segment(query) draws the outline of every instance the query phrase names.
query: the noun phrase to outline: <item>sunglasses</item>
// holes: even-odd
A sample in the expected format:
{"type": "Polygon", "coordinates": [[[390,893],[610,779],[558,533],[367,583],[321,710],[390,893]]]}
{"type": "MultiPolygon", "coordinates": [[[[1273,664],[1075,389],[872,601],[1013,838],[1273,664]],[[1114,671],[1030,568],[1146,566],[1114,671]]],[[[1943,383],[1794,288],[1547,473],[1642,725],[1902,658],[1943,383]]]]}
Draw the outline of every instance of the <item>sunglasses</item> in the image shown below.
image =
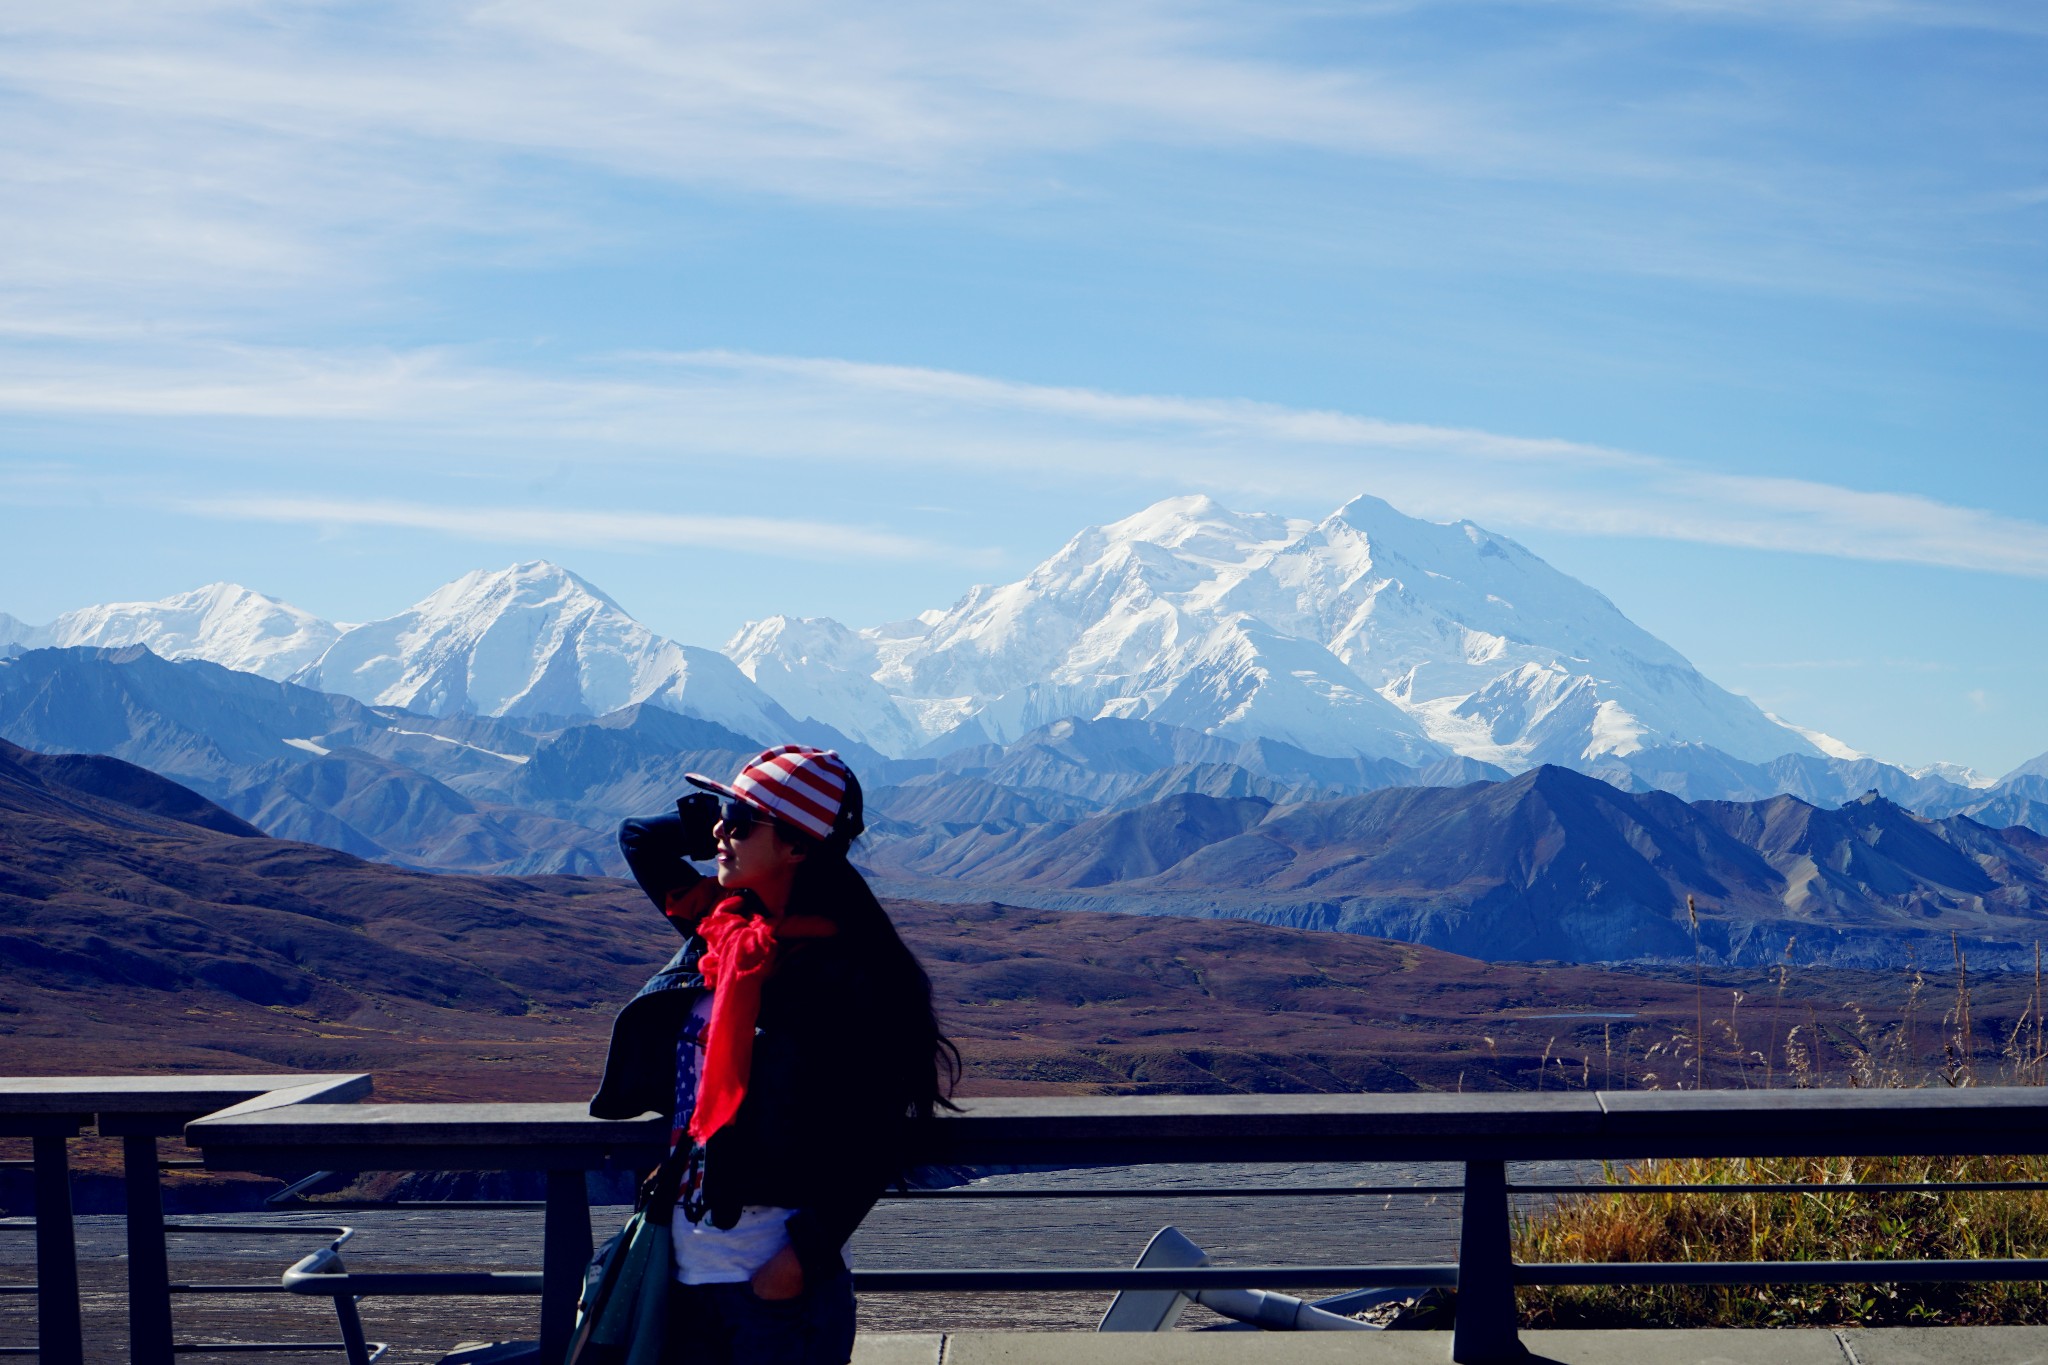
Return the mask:
{"type": "Polygon", "coordinates": [[[773,825],[777,822],[771,817],[750,804],[739,800],[729,800],[724,803],[721,809],[720,820],[729,838],[736,841],[747,839],[757,825],[773,825]]]}

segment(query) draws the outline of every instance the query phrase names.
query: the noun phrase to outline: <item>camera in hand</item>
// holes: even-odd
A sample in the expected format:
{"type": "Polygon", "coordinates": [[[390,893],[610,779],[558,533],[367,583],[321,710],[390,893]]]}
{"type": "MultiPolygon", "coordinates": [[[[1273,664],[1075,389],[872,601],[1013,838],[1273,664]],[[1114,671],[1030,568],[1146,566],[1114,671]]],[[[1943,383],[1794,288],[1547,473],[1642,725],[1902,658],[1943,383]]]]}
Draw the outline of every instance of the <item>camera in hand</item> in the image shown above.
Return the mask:
{"type": "Polygon", "coordinates": [[[696,792],[678,799],[676,806],[682,822],[682,852],[685,857],[694,860],[709,860],[715,855],[714,827],[719,817],[720,804],[717,797],[709,792],[696,792]]]}

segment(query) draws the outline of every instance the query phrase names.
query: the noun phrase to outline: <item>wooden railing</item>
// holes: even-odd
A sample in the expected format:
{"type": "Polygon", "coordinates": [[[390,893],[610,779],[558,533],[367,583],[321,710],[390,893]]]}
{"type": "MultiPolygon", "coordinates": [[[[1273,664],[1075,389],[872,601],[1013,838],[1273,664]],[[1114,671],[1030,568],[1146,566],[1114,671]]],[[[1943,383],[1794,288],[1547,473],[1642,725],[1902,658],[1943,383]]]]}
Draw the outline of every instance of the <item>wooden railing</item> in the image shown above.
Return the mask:
{"type": "MultiPolygon", "coordinates": [[[[1957,1090],[1657,1092],[980,1099],[934,1124],[927,1160],[952,1164],[1095,1164],[1447,1161],[1464,1165],[1458,1261],[1444,1265],[1264,1266],[1169,1270],[1127,1268],[890,1270],[860,1273],[861,1290],[1145,1288],[1451,1284],[1459,1291],[1451,1357],[1468,1365],[1520,1359],[1514,1296],[1517,1285],[1580,1283],[1740,1283],[2048,1278],[2048,1262],[1823,1262],[1666,1265],[1518,1265],[1511,1259],[1508,1161],[1724,1156],[1963,1155],[2048,1152],[2048,1090],[1978,1088],[1957,1090]]],[[[616,1123],[589,1119],[574,1105],[404,1105],[268,1111],[203,1119],[186,1130],[211,1167],[298,1175],[309,1169],[543,1169],[551,1172],[543,1279],[543,1360],[566,1339],[577,1277],[589,1249],[582,1171],[643,1168],[658,1152],[664,1124],[652,1118],[616,1123]]]]}
{"type": "Polygon", "coordinates": [[[171,1365],[175,1354],[160,1178],[159,1140],[178,1135],[187,1123],[203,1115],[244,1113],[271,1106],[340,1106],[370,1093],[371,1079],[364,1074],[272,1074],[264,1075],[162,1075],[111,1077],[0,1077],[0,1136],[32,1139],[36,1211],[38,1339],[36,1348],[0,1347],[0,1354],[37,1354],[43,1365],[84,1365],[67,1143],[90,1127],[101,1137],[122,1139],[127,1231],[130,1365],[171,1365]]]}
{"type": "MultiPolygon", "coordinates": [[[[1509,1162],[1734,1156],[1789,1157],[2048,1153],[2048,1089],[1965,1088],[1945,1090],[1661,1092],[979,1099],[934,1124],[926,1160],[950,1164],[1131,1165],[1192,1162],[1455,1162],[1464,1168],[1457,1261],[1426,1265],[1242,1266],[1178,1269],[1111,1267],[878,1270],[856,1274],[861,1291],[1295,1287],[1455,1286],[1458,1300],[1450,1356],[1468,1365],[1520,1360],[1515,1301],[1517,1286],[1602,1283],[1750,1283],[2048,1279],[2045,1261],[1518,1264],[1511,1259],[1509,1162]]],[[[539,1359],[557,1362],[569,1335],[578,1285],[591,1250],[584,1173],[643,1169],[660,1154],[667,1122],[651,1116],[617,1123],[590,1119],[579,1105],[473,1104],[320,1104],[233,1110],[198,1119],[184,1130],[209,1167],[297,1178],[313,1170],[534,1170],[547,1172],[539,1359]]],[[[430,1276],[351,1275],[331,1293],[440,1293],[430,1276]]],[[[1528,1190],[1626,1193],[1626,1187],[1545,1185],[1528,1190]]],[[[1828,1186],[1829,1193],[1854,1198],[1854,1187],[1828,1186]]],[[[1706,1187],[1735,1194],[1748,1186],[1706,1187]]]]}

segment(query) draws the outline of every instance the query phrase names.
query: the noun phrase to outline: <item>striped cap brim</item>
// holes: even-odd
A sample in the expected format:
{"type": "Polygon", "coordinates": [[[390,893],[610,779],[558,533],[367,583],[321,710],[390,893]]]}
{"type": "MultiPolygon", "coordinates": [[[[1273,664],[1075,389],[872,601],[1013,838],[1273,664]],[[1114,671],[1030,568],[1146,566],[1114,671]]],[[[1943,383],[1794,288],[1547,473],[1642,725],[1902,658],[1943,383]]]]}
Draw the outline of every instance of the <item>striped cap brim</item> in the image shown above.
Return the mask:
{"type": "Polygon", "coordinates": [[[695,786],[742,801],[790,827],[824,840],[831,835],[846,800],[849,773],[838,753],[794,744],[768,749],[745,765],[729,785],[689,772],[684,778],[695,786]]]}

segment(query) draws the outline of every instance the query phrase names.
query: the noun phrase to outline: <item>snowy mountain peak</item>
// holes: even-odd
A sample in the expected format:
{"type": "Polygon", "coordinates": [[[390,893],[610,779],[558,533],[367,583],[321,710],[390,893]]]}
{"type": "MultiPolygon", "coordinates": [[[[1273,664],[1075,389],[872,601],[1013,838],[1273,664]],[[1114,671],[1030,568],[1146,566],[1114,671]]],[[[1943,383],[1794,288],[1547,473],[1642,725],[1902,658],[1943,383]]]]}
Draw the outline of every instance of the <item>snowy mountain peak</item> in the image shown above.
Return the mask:
{"type": "Polygon", "coordinates": [[[472,572],[445,585],[398,615],[359,626],[337,640],[320,662],[297,680],[381,705],[397,705],[437,715],[463,711],[492,715],[596,716],[645,700],[758,737],[786,734],[792,720],[721,654],[658,637],[582,577],[547,561],[530,561],[499,570],[472,572]]]}
{"type": "Polygon", "coordinates": [[[1987,790],[1998,786],[2000,779],[1981,772],[1970,766],[1948,762],[1936,762],[1918,767],[1906,769],[1907,775],[1915,779],[1934,778],[1975,790],[1987,790]]]}
{"type": "Polygon", "coordinates": [[[865,672],[873,667],[874,648],[854,632],[831,618],[793,618],[783,614],[746,624],[722,650],[752,677],[752,662],[770,652],[780,652],[796,663],[815,663],[835,667],[863,667],[865,672]]]}
{"type": "Polygon", "coordinates": [[[2033,776],[2048,777],[2048,753],[2043,753],[2015,768],[1998,779],[1999,784],[2009,783],[2021,778],[2033,776]]]}
{"type": "Polygon", "coordinates": [[[1167,498],[1115,522],[1084,529],[1016,582],[973,588],[951,606],[858,632],[830,619],[778,616],[747,624],[719,654],[655,635],[589,581],[545,559],[462,575],[395,616],[345,629],[230,583],[158,601],[87,608],[39,629],[0,619],[0,644],[145,645],[168,658],[202,658],[383,704],[439,713],[586,716],[649,702],[767,741],[820,734],[812,720],[892,755],[983,741],[1006,742],[1063,718],[1150,720],[1234,739],[1277,739],[1316,754],[1427,763],[1453,753],[1518,770],[1544,763],[1594,767],[1641,750],[1707,746],[1744,761],[1853,752],[1826,736],[1782,723],[1702,677],[1682,655],[1629,620],[1611,601],[1511,540],[1472,523],[1417,520],[1375,497],[1357,496],[1320,521],[1228,509],[1206,495],[1167,498]]]}
{"type": "Polygon", "coordinates": [[[1180,557],[1226,564],[1242,563],[1250,555],[1272,552],[1308,529],[1309,523],[1270,513],[1239,514],[1229,511],[1207,495],[1188,495],[1163,500],[1119,521],[1081,533],[1069,546],[1080,546],[1093,536],[1105,542],[1153,545],[1177,553],[1180,557]]]}
{"type": "MultiPolygon", "coordinates": [[[[1468,521],[1436,523],[1407,516],[1376,496],[1356,497],[1317,524],[1270,513],[1237,513],[1201,494],[1163,500],[1119,521],[1085,529],[1015,583],[975,588],[948,610],[860,632],[868,652],[796,644],[784,624],[774,646],[750,635],[727,647],[772,691],[797,706],[851,705],[852,675],[864,669],[923,736],[1007,740],[1064,716],[1145,718],[1231,736],[1278,738],[1314,752],[1425,761],[1450,751],[1517,769],[1547,762],[1580,764],[1660,745],[1709,745],[1750,761],[1833,750],[1835,741],[1783,725],[1700,675],[1681,654],[1628,620],[1603,594],[1557,570],[1516,542],[1468,521]],[[772,653],[778,673],[771,686],[763,666],[772,653]]],[[[858,713],[801,712],[879,737],[880,701],[864,692],[858,713]]]]}
{"type": "Polygon", "coordinates": [[[4,612],[0,612],[0,646],[14,645],[18,644],[25,645],[34,640],[40,632],[41,628],[31,626],[4,612]]]}
{"type": "Polygon", "coordinates": [[[145,645],[167,660],[200,659],[279,680],[319,658],[340,634],[335,626],[287,603],[230,582],[218,582],[156,601],[103,604],[66,613],[20,643],[52,647],[145,645]]]}
{"type": "Polygon", "coordinates": [[[1440,523],[1407,517],[1380,499],[1352,500],[1277,559],[1272,593],[1257,604],[1267,620],[1284,629],[1321,639],[1358,674],[1413,716],[1433,738],[1462,754],[1517,769],[1547,762],[1572,765],[1655,745],[1705,743],[1750,761],[1819,750],[1812,738],[1774,722],[1751,703],[1710,683],[1677,651],[1628,620],[1603,594],[1550,566],[1518,543],[1467,521],[1440,523]]]}
{"type": "Polygon", "coordinates": [[[599,588],[571,571],[544,560],[534,560],[493,571],[477,570],[457,578],[415,604],[412,610],[426,616],[448,620],[474,614],[496,615],[508,611],[541,608],[576,611],[605,611],[625,617],[623,609],[599,588]]]}
{"type": "Polygon", "coordinates": [[[1310,523],[1272,514],[1238,514],[1203,496],[1167,499],[1120,521],[1084,530],[1017,583],[974,589],[940,617],[864,632],[879,660],[874,677],[924,733],[936,738],[954,730],[1003,742],[1065,716],[1147,719],[1234,735],[1275,737],[1319,752],[1428,762],[1446,751],[1315,640],[1296,638],[1230,603],[1232,592],[1313,528],[1310,523]]]}
{"type": "Polygon", "coordinates": [[[725,646],[722,652],[736,663],[742,673],[796,718],[824,720],[846,734],[885,753],[904,754],[920,746],[926,737],[873,678],[880,664],[876,643],[829,618],[793,618],[779,615],[745,625],[725,646]]]}
{"type": "MultiPolygon", "coordinates": [[[[1872,756],[1848,745],[1823,732],[1793,724],[1767,711],[1766,716],[1773,722],[1801,736],[1827,757],[1850,762],[1869,760],[1872,756]]],[[[1968,786],[1958,774],[1972,771],[1958,768],[1954,765],[1939,764],[1911,773],[1916,777],[1948,768],[1955,772],[1941,771],[1937,774],[1944,779],[1968,786]]]]}

